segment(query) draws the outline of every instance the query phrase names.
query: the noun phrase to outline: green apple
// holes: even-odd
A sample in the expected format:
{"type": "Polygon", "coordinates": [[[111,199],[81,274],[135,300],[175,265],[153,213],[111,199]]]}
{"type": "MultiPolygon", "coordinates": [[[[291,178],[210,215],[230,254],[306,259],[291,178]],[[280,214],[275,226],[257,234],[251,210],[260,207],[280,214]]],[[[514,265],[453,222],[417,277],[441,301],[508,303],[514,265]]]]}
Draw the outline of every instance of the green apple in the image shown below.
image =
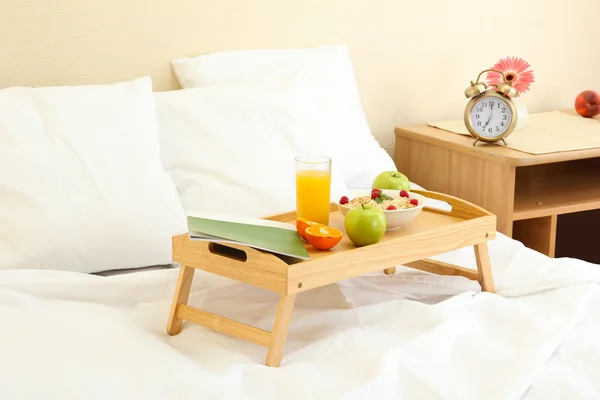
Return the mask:
{"type": "Polygon", "coordinates": [[[356,246],[364,246],[377,243],[381,240],[385,233],[386,229],[386,216],[380,208],[370,205],[360,205],[349,210],[345,216],[344,223],[347,236],[356,246]]]}
{"type": "Polygon", "coordinates": [[[410,182],[408,178],[403,174],[397,171],[386,171],[378,175],[373,182],[372,189],[376,188],[386,190],[403,190],[410,191],[410,182]]]}

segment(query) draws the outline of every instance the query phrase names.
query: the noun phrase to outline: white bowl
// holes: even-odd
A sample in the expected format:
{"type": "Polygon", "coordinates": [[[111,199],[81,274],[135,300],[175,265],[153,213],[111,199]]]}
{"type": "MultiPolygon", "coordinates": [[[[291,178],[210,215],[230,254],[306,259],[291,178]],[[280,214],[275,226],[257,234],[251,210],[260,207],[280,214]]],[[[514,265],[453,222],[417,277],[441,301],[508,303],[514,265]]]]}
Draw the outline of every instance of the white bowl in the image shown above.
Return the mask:
{"type": "MultiPolygon", "coordinates": [[[[408,192],[410,199],[418,199],[418,206],[412,208],[393,210],[382,210],[386,218],[386,231],[397,229],[409,223],[418,216],[426,204],[427,198],[417,193],[408,192]]],[[[353,191],[348,196],[349,200],[361,196],[370,195],[371,191],[369,190],[359,190],[353,191]]],[[[347,205],[341,205],[338,200],[336,204],[340,212],[345,216],[346,214],[352,207],[347,205]]],[[[400,198],[399,191],[393,190],[382,190],[383,193],[393,198],[400,198]]]]}

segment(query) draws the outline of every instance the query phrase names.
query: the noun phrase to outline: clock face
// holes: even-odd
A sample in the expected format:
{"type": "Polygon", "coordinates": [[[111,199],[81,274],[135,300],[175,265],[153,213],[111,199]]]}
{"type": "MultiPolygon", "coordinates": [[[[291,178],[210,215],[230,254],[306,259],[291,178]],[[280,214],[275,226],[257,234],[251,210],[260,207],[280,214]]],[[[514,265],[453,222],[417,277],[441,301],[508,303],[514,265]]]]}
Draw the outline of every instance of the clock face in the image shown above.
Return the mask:
{"type": "Polygon", "coordinates": [[[511,124],[513,117],[512,112],[505,99],[494,97],[483,97],[476,102],[470,112],[470,123],[474,130],[481,136],[492,139],[503,135],[511,124]]]}

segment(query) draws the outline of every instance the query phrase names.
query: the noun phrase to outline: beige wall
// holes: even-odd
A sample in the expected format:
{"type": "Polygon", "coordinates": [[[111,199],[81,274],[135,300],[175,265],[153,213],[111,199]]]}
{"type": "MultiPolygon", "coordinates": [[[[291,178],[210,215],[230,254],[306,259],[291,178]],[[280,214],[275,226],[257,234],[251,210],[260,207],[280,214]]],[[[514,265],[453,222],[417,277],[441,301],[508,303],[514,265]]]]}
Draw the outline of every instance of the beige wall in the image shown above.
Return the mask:
{"type": "Polygon", "coordinates": [[[393,127],[397,125],[460,117],[466,101],[462,92],[479,71],[508,55],[522,56],[533,65],[537,81],[522,99],[532,112],[571,107],[576,94],[585,88],[600,90],[600,1],[528,0],[480,1],[460,0],[407,1],[403,0],[48,0],[0,0],[0,86],[88,83],[103,83],[148,74],[153,75],[158,91],[177,86],[168,61],[175,58],[220,50],[251,48],[296,47],[344,43],[349,47],[364,105],[372,128],[380,143],[390,151],[393,146],[393,127]]]}

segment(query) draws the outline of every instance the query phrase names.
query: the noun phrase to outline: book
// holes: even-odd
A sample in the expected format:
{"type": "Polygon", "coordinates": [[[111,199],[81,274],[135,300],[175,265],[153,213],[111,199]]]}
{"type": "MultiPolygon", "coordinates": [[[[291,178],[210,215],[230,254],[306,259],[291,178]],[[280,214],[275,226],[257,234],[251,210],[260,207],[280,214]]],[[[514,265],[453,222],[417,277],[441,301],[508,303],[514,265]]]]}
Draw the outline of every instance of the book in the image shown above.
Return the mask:
{"type": "Polygon", "coordinates": [[[291,224],[257,218],[209,213],[195,213],[192,215],[188,215],[187,219],[190,239],[222,243],[231,243],[245,245],[257,249],[302,260],[309,260],[310,256],[303,241],[297,233],[295,226],[291,224]]]}

